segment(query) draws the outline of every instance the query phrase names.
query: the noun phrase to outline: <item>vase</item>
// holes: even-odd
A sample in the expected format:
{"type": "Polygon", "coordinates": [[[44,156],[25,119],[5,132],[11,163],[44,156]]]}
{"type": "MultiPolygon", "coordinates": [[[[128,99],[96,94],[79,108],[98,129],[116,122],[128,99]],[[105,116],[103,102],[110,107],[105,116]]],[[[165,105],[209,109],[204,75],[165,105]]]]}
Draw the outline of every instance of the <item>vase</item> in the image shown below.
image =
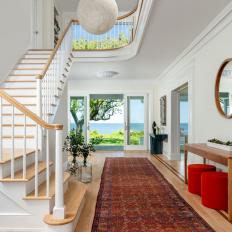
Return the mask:
{"type": "Polygon", "coordinates": [[[88,162],[81,162],[79,168],[79,180],[83,183],[88,183],[92,181],[92,164],[88,162]]]}
{"type": "Polygon", "coordinates": [[[77,163],[76,159],[72,159],[74,160],[68,162],[67,169],[71,176],[72,176],[78,180],[79,180],[79,172],[80,166],[78,162],[77,163]]]}

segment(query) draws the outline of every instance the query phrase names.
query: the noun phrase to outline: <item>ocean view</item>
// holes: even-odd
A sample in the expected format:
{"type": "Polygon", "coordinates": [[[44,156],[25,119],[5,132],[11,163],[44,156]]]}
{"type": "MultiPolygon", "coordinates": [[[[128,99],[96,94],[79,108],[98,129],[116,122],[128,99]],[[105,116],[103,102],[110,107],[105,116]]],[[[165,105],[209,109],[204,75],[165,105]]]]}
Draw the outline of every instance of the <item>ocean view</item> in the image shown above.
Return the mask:
{"type": "MultiPolygon", "coordinates": [[[[101,134],[111,134],[116,131],[123,130],[123,124],[121,123],[90,123],[90,130],[92,131],[96,130],[97,131],[101,134]]],[[[144,129],[144,124],[142,123],[132,123],[131,126],[131,130],[134,131],[143,131],[144,129]]],[[[188,123],[181,123],[180,127],[184,132],[185,135],[188,135],[188,123]]],[[[71,129],[73,129],[75,125],[74,123],[71,123],[71,129]]]]}
{"type": "MultiPolygon", "coordinates": [[[[96,130],[97,131],[101,134],[111,134],[116,131],[123,130],[123,124],[121,123],[90,123],[90,130],[92,131],[96,130]]],[[[132,123],[131,126],[131,130],[134,131],[143,131],[144,129],[144,124],[142,123],[132,123]]],[[[71,129],[73,129],[75,125],[73,122],[71,125],[71,129]]]]}

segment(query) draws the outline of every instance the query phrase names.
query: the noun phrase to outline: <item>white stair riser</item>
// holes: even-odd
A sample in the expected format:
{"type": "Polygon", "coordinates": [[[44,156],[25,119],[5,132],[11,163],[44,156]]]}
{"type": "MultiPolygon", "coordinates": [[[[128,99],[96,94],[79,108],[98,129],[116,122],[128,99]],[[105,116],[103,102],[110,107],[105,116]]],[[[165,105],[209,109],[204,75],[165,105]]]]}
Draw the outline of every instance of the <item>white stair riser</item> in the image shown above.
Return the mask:
{"type": "MultiPolygon", "coordinates": [[[[24,148],[24,139],[22,138],[18,138],[14,140],[14,146],[17,150],[17,148],[22,148],[20,149],[24,148]]],[[[3,144],[2,142],[3,148],[7,148],[11,149],[12,147],[12,139],[3,139],[3,144]]],[[[35,148],[35,139],[33,138],[27,138],[27,148],[33,148],[31,149],[35,148]]]]}
{"type": "Polygon", "coordinates": [[[35,81],[36,80],[36,76],[34,75],[30,76],[9,76],[8,79],[10,81],[35,81]]]}
{"type": "Polygon", "coordinates": [[[36,104],[36,97],[26,97],[28,96],[22,97],[15,97],[13,96],[16,100],[22,104],[36,104]]]}
{"type": "Polygon", "coordinates": [[[24,54],[24,58],[40,58],[49,59],[50,57],[49,53],[48,55],[41,55],[37,54],[39,55],[26,54],[25,56],[24,54]]]}
{"type": "Polygon", "coordinates": [[[36,89],[4,89],[4,91],[10,95],[36,95],[36,89]]]}
{"type": "MultiPolygon", "coordinates": [[[[12,105],[10,105],[5,102],[4,101],[4,105],[2,107],[2,113],[11,113],[12,111],[12,105]],[[6,104],[8,105],[5,105],[6,104]]],[[[25,107],[34,112],[35,112],[36,108],[37,109],[36,105],[25,105],[25,107]]],[[[16,113],[21,113],[16,107],[14,111],[16,113]]]]}
{"type": "MultiPolygon", "coordinates": [[[[5,136],[9,136],[7,135],[11,136],[12,134],[12,128],[7,126],[8,127],[3,127],[2,131],[2,135],[5,136]]],[[[36,133],[36,127],[27,126],[26,129],[26,134],[29,135],[35,135],[36,133]]],[[[24,127],[20,127],[16,126],[14,128],[14,134],[17,135],[24,135],[24,127]]]]}
{"type": "Polygon", "coordinates": [[[18,63],[17,68],[38,68],[43,69],[45,66],[45,64],[19,64],[18,63]]]}
{"type": "Polygon", "coordinates": [[[16,87],[21,88],[25,87],[23,88],[36,88],[36,83],[34,82],[6,82],[1,85],[1,86],[5,88],[14,88],[16,87]]]}
{"type": "MultiPolygon", "coordinates": [[[[26,182],[26,184],[25,195],[29,194],[31,192],[35,189],[35,180],[33,177],[30,181],[26,182]]],[[[46,179],[46,168],[45,170],[41,172],[38,176],[38,179],[39,185],[43,183],[46,179]]],[[[51,175],[53,168],[53,166],[50,166],[50,175],[51,175]]]]}
{"type": "Polygon", "coordinates": [[[48,59],[23,59],[19,62],[22,63],[26,63],[24,64],[29,63],[36,63],[34,64],[38,63],[42,63],[46,64],[48,61],[48,59]]]}
{"type": "MultiPolygon", "coordinates": [[[[15,116],[14,123],[17,124],[23,124],[24,126],[24,117],[23,115],[21,116],[15,116]]],[[[12,122],[12,116],[3,116],[2,121],[3,124],[11,124],[12,122]]],[[[27,118],[26,121],[27,124],[35,124],[34,121],[33,121],[29,118],[27,118]]]]}
{"type": "MultiPolygon", "coordinates": [[[[11,173],[11,162],[8,162],[4,164],[0,164],[0,177],[3,178],[9,176],[11,173]]],[[[22,157],[20,158],[15,160],[14,164],[15,166],[15,171],[22,170],[23,168],[23,159],[22,157]]],[[[32,154],[28,155],[27,154],[26,161],[26,165],[28,166],[34,163],[34,157],[35,153],[33,152],[32,154]]]]}
{"type": "Polygon", "coordinates": [[[28,49],[27,54],[50,54],[51,55],[52,54],[52,50],[29,50],[28,49]]]}
{"type": "Polygon", "coordinates": [[[11,73],[14,74],[34,74],[32,75],[37,74],[41,74],[43,70],[42,69],[36,70],[30,70],[24,69],[26,70],[15,70],[11,73]]]}

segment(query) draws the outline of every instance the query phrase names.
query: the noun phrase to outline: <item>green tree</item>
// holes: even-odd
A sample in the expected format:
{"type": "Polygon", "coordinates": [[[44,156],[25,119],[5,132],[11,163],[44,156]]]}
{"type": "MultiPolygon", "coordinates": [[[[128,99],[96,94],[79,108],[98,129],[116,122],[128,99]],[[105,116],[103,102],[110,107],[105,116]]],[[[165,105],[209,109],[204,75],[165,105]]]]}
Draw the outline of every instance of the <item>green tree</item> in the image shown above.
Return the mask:
{"type": "Polygon", "coordinates": [[[98,121],[101,120],[108,120],[116,113],[121,113],[121,109],[120,106],[122,106],[122,101],[119,99],[91,99],[90,102],[90,120],[98,121]]]}
{"type": "Polygon", "coordinates": [[[70,112],[72,116],[75,123],[76,129],[76,131],[80,133],[81,135],[83,131],[84,119],[84,104],[83,100],[81,100],[77,98],[71,98],[70,107],[70,112]],[[82,112],[79,119],[78,117],[77,117],[77,112],[82,112]]]}

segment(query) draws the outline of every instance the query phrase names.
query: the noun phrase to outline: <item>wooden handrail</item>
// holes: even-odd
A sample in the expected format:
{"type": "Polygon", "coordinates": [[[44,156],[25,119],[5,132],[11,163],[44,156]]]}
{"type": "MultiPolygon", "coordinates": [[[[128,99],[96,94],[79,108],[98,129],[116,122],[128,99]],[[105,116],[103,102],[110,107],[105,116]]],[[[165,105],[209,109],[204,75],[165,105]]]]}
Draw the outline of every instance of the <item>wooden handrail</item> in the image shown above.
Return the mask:
{"type": "Polygon", "coordinates": [[[63,125],[59,124],[49,124],[43,120],[34,113],[28,109],[27,108],[12,97],[6,93],[2,90],[0,90],[0,97],[1,97],[9,103],[11,104],[21,112],[27,116],[29,118],[35,122],[42,127],[46,129],[58,130],[62,130],[63,129],[63,125]]]}
{"type": "Polygon", "coordinates": [[[51,66],[52,61],[56,54],[61,44],[62,43],[65,36],[72,24],[74,20],[70,20],[69,24],[67,26],[63,32],[61,36],[56,45],[56,46],[53,51],[44,69],[43,68],[43,72],[41,74],[37,75],[37,79],[43,79],[46,74],[47,70],[48,71],[50,64],[51,66]]]}

